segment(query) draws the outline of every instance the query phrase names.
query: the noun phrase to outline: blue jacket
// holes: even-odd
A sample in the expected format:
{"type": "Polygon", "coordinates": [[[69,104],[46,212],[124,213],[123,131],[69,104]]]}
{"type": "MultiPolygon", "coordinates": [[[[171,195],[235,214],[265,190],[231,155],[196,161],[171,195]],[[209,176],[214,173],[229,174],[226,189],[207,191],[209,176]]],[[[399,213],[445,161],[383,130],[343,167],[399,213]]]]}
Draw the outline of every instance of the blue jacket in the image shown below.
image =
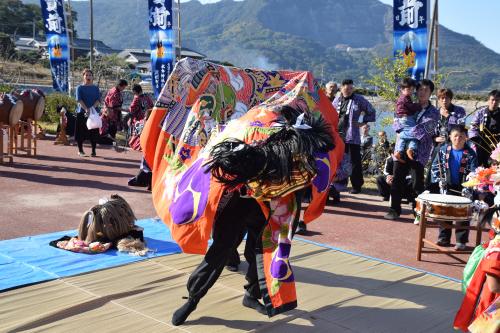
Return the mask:
{"type": "MultiPolygon", "coordinates": [[[[448,146],[451,150],[451,143],[446,143],[441,146],[432,163],[431,170],[431,183],[438,183],[442,175],[446,180],[447,184],[451,185],[451,177],[449,167],[449,161],[448,146]]],[[[461,169],[459,173],[460,175],[460,184],[466,181],[466,177],[468,174],[476,169],[478,165],[477,156],[474,150],[466,143],[464,150],[464,154],[462,157],[461,169]]]]}

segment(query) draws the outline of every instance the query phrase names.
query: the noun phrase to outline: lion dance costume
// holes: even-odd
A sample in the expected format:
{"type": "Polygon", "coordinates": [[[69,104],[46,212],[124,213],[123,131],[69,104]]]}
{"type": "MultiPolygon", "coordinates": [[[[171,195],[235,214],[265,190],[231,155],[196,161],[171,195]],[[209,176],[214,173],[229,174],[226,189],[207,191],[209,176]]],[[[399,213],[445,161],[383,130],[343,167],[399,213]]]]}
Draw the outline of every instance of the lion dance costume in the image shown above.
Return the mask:
{"type": "Polygon", "coordinates": [[[306,224],[321,215],[327,199],[330,184],[343,154],[344,146],[336,131],[338,120],[337,113],[309,72],[242,69],[187,58],[178,62],[162,91],[141,136],[141,144],[147,161],[153,171],[152,195],[155,207],[160,217],[168,225],[175,240],[186,253],[205,254],[205,258],[188,280],[189,299],[185,306],[189,308],[185,318],[173,320],[174,324],[181,324],[220,275],[230,253],[238,246],[238,234],[247,229],[245,256],[250,265],[247,274],[246,295],[263,299],[265,312],[270,316],[295,308],[297,304],[294,277],[289,261],[294,224],[299,220],[301,189],[312,186],[312,200],[304,214],[306,224]],[[208,242],[212,235],[213,242],[207,253],[208,242]]]}

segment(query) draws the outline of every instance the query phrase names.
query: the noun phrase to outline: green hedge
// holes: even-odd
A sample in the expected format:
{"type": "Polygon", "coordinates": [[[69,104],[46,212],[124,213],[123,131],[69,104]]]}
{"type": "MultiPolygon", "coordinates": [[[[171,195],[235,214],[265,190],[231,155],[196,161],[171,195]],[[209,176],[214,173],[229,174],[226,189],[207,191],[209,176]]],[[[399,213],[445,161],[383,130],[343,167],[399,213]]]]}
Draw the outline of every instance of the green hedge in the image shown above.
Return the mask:
{"type": "Polygon", "coordinates": [[[51,123],[59,122],[59,115],[57,112],[57,107],[60,105],[65,107],[68,112],[74,112],[76,108],[77,104],[75,99],[65,94],[57,93],[53,93],[46,96],[45,112],[41,120],[51,123]]]}
{"type": "Polygon", "coordinates": [[[13,87],[7,84],[0,84],[0,93],[10,93],[13,89],[13,87]]]}

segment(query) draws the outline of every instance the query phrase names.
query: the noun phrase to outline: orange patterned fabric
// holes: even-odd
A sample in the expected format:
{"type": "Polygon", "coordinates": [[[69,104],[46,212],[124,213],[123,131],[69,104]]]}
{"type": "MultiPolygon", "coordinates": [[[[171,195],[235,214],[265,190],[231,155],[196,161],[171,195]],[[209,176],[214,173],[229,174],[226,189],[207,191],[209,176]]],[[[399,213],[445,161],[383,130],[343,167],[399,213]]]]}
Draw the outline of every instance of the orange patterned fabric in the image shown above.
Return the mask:
{"type": "Polygon", "coordinates": [[[307,72],[250,70],[217,65],[207,62],[187,58],[180,61],[174,69],[157,101],[141,135],[141,144],[145,157],[153,172],[153,201],[158,214],[171,230],[172,235],[184,252],[204,254],[207,249],[216,210],[224,189],[207,171],[205,164],[209,159],[210,148],[228,138],[238,139],[248,144],[264,140],[280,129],[277,125],[279,107],[286,105],[298,107],[309,112],[314,116],[322,115],[331,128],[336,148],[328,153],[315,155],[318,172],[312,180],[301,181],[298,176],[295,183],[271,188],[259,185],[258,189],[267,196],[253,196],[258,200],[270,200],[271,210],[262,205],[265,216],[269,218],[267,238],[263,236],[263,273],[268,283],[260,289],[267,289],[269,297],[264,299],[270,316],[295,307],[295,288],[288,260],[289,246],[291,242],[291,217],[298,209],[293,191],[309,184],[313,186],[313,198],[304,216],[307,223],[321,215],[327,199],[329,187],[345,147],[336,130],[338,121],[337,113],[322,91],[314,83],[312,75],[307,72]],[[275,199],[268,193],[280,193],[275,199]],[[269,237],[269,233],[283,236],[269,237]],[[278,211],[284,214],[279,218],[278,211]],[[283,255],[283,260],[277,257],[283,255]]]}

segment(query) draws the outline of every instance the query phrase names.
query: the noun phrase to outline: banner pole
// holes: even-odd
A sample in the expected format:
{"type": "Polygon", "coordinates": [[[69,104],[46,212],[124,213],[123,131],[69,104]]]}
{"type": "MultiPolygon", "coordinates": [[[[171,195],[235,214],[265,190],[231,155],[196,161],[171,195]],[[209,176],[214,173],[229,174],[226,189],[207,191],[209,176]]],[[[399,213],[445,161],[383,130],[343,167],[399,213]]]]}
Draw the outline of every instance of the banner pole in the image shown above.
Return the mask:
{"type": "Polygon", "coordinates": [[[427,48],[426,61],[425,65],[424,78],[427,79],[429,78],[429,73],[430,63],[432,48],[434,33],[434,29],[436,20],[437,12],[437,4],[438,0],[435,0],[434,5],[430,31],[430,36],[428,40],[427,48]]]}
{"type": "Polygon", "coordinates": [[[89,1],[90,7],[90,65],[90,70],[94,69],[93,68],[93,56],[94,42],[93,37],[94,39],[93,32],[93,0],[91,0],[89,1]]]}
{"type": "Polygon", "coordinates": [[[68,2],[68,10],[66,13],[66,25],[69,26],[69,22],[71,22],[71,29],[67,29],[68,33],[69,41],[69,62],[68,91],[68,95],[70,96],[73,89],[74,83],[73,78],[74,80],[74,63],[75,59],[74,48],[74,23],[72,15],[72,9],[71,0],[67,0],[68,2]]]}

